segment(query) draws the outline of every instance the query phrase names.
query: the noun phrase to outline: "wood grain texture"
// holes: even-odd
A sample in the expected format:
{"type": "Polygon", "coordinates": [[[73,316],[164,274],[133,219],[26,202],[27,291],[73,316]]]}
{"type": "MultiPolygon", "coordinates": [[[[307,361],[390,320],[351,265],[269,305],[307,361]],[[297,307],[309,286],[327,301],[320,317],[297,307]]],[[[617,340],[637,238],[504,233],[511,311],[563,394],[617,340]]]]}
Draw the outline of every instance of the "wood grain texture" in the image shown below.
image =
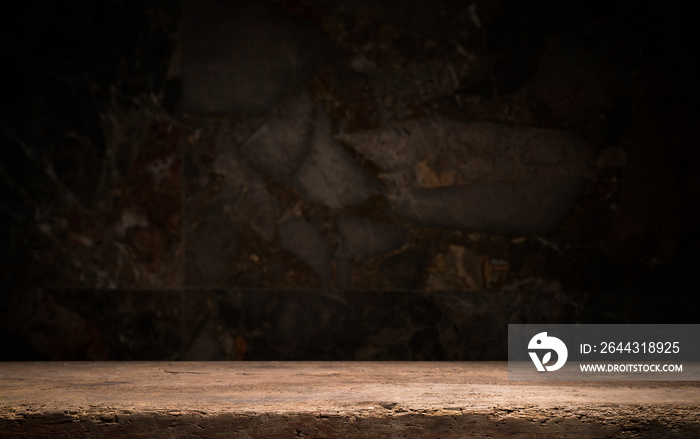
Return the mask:
{"type": "Polygon", "coordinates": [[[140,362],[54,363],[4,363],[0,365],[0,437],[217,437],[252,438],[339,437],[375,438],[386,437],[444,438],[471,437],[518,438],[537,437],[697,437],[700,433],[700,383],[629,382],[623,383],[525,383],[508,381],[505,362],[348,362],[140,362]]]}

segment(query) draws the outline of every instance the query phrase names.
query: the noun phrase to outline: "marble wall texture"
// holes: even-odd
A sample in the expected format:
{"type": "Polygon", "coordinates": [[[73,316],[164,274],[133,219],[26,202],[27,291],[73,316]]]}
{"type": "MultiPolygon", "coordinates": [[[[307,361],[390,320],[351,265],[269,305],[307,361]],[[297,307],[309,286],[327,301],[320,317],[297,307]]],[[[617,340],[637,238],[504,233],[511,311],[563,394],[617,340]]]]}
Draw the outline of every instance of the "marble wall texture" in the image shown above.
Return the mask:
{"type": "Polygon", "coordinates": [[[2,40],[6,89],[0,122],[1,153],[2,291],[0,298],[0,359],[504,359],[507,322],[678,322],[698,320],[688,309],[697,305],[697,279],[700,171],[694,121],[697,86],[685,54],[693,34],[684,2],[653,8],[619,2],[522,2],[505,0],[445,1],[207,0],[25,3],[9,13],[2,40]]]}

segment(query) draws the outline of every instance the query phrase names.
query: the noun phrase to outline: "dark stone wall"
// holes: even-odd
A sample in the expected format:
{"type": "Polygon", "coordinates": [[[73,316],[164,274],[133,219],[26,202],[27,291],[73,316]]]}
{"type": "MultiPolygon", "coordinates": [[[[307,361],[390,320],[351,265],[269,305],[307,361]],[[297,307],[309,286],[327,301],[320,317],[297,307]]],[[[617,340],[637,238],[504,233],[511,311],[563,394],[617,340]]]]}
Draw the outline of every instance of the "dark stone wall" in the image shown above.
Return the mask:
{"type": "Polygon", "coordinates": [[[624,1],[327,1],[323,0],[77,1],[32,1],[14,5],[2,18],[3,95],[0,115],[2,272],[0,358],[7,359],[504,359],[507,322],[696,322],[699,211],[698,137],[693,122],[698,118],[692,3],[677,0],[657,6],[624,1]]]}

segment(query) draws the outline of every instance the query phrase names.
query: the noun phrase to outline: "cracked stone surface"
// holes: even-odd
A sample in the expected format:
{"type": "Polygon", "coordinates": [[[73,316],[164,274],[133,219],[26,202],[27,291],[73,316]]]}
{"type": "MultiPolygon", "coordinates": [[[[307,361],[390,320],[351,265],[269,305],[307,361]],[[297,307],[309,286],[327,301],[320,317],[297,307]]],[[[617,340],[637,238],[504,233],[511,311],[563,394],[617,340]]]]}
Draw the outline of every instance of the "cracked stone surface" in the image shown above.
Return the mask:
{"type": "Polygon", "coordinates": [[[382,192],[382,188],[378,181],[368,174],[339,143],[332,139],[325,112],[317,112],[316,124],[313,133],[311,150],[308,158],[299,169],[296,178],[297,184],[303,195],[311,201],[323,203],[333,209],[340,209],[347,206],[361,203],[365,201],[371,196],[382,192]]]}
{"type": "Polygon", "coordinates": [[[369,197],[382,191],[381,185],[361,167],[343,147],[332,138],[328,117],[322,108],[315,108],[311,95],[307,92],[300,92],[292,98],[266,123],[246,141],[240,146],[240,151],[249,163],[273,178],[297,188],[308,201],[323,204],[333,209],[340,209],[349,205],[362,203],[369,197]]]}
{"type": "Polygon", "coordinates": [[[593,157],[589,146],[573,136],[562,131],[548,129],[512,126],[487,122],[469,122],[447,119],[426,119],[402,122],[378,129],[348,134],[341,134],[337,137],[381,168],[381,179],[394,188],[427,188],[453,186],[463,186],[482,181],[518,181],[533,177],[590,176],[593,157]]]}
{"type": "Polygon", "coordinates": [[[239,149],[240,153],[252,166],[274,178],[287,183],[292,183],[296,172],[306,158],[311,145],[311,137],[313,128],[314,106],[312,97],[307,91],[296,94],[291,98],[263,125],[241,145],[239,149]]]}
{"type": "Polygon", "coordinates": [[[547,235],[556,229],[571,211],[581,193],[585,189],[587,182],[584,178],[576,177],[550,179],[533,179],[518,181],[477,182],[467,186],[454,186],[423,189],[418,189],[391,197],[392,206],[395,211],[406,218],[423,225],[461,228],[469,230],[511,235],[547,235]]]}
{"type": "Polygon", "coordinates": [[[504,234],[546,234],[552,232],[571,211],[586,187],[591,171],[592,153],[585,143],[566,133],[554,130],[500,125],[487,122],[463,122],[452,120],[414,120],[366,132],[339,135],[339,139],[346,142],[381,169],[380,178],[391,188],[389,198],[393,208],[399,215],[423,225],[433,225],[504,234]]]}

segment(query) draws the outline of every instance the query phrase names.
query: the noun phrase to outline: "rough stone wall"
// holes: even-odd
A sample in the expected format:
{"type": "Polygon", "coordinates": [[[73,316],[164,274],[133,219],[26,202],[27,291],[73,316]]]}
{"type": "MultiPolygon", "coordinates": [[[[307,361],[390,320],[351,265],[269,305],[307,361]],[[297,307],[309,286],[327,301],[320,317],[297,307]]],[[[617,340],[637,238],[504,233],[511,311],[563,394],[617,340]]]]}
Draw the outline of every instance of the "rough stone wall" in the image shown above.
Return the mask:
{"type": "MultiPolygon", "coordinates": [[[[248,305],[283,290],[323,291],[340,304],[348,291],[405,291],[439,304],[439,292],[512,291],[520,304],[533,292],[558,293],[567,306],[600,321],[623,315],[626,322],[659,318],[632,305],[625,309],[618,293],[664,293],[676,298],[695,285],[699,212],[695,201],[700,179],[693,127],[694,77],[686,64],[691,15],[682,1],[655,8],[618,2],[543,2],[536,4],[502,0],[442,1],[207,0],[178,3],[153,1],[75,2],[65,6],[33,1],[14,9],[3,32],[7,95],[2,104],[2,215],[3,338],[12,358],[117,358],[133,351],[148,359],[167,354],[146,347],[176,338],[175,357],[184,355],[184,346],[209,334],[212,355],[248,359],[251,352],[277,352],[272,338],[263,348],[248,347],[256,332],[298,325],[273,321],[275,303],[248,305]],[[156,316],[126,320],[132,333],[161,334],[152,339],[125,335],[106,345],[103,315],[62,302],[71,293],[135,316],[153,312],[156,316]],[[221,327],[214,319],[181,317],[191,298],[211,315],[219,313],[215,289],[245,297],[221,327]],[[239,313],[260,316],[257,325],[237,330],[239,313]],[[55,334],[70,334],[71,343],[56,344],[55,334]]],[[[398,349],[396,357],[461,358],[464,353],[447,342],[441,324],[426,321],[406,333],[374,323],[384,339],[402,346],[414,339],[430,339],[435,348],[398,349]]],[[[362,338],[354,352],[377,352],[380,346],[362,338]]],[[[467,315],[451,323],[457,328],[479,316],[467,315]]],[[[508,313],[506,304],[495,300],[493,313],[508,313]]],[[[307,307],[303,293],[293,306],[307,307]]]]}

